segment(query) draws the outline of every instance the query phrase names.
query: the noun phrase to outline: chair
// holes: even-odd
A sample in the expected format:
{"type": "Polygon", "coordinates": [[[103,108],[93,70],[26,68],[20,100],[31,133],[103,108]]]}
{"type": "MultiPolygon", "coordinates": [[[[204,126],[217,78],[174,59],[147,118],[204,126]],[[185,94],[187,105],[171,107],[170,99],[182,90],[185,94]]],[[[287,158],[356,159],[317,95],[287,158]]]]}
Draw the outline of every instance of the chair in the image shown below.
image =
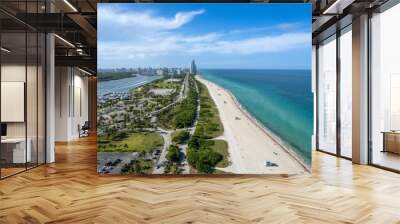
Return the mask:
{"type": "Polygon", "coordinates": [[[85,122],[82,126],[81,128],[79,124],[78,126],[79,132],[79,138],[83,137],[87,137],[89,134],[90,125],[89,121],[85,121],[85,122]]]}

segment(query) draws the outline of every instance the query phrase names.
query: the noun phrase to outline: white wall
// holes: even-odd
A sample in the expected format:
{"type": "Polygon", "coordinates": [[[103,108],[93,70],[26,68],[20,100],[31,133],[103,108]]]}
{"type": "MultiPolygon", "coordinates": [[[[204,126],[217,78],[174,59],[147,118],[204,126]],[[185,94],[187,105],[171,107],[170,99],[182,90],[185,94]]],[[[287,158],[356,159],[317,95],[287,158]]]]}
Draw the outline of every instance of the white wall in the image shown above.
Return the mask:
{"type": "Polygon", "coordinates": [[[88,122],[88,78],[81,72],[75,68],[69,67],[56,67],[56,80],[55,84],[56,88],[55,95],[55,141],[70,141],[79,138],[78,125],[82,126],[86,120],[88,122]]]}
{"type": "MultiPolygon", "coordinates": [[[[28,72],[28,76],[27,101],[27,114],[28,130],[36,130],[36,123],[37,117],[36,112],[37,102],[36,83],[37,81],[31,77],[33,73],[36,78],[36,66],[28,66],[17,64],[3,64],[1,67],[1,82],[22,82],[27,83],[25,79],[26,77],[26,72],[28,72]]],[[[7,122],[8,125],[7,130],[9,137],[25,137],[25,128],[26,122],[7,122]]],[[[10,108],[1,108],[1,110],[7,110],[10,108]]],[[[28,138],[30,133],[28,132],[28,138]]],[[[44,105],[39,105],[40,107],[44,105]]],[[[24,108],[21,109],[24,110],[24,108]]]]}
{"type": "Polygon", "coordinates": [[[69,94],[68,96],[69,90],[68,90],[70,83],[70,78],[68,74],[69,69],[66,67],[56,67],[55,70],[55,141],[68,141],[69,126],[68,122],[69,112],[69,103],[68,105],[69,98],[69,94]]]}
{"type": "MultiPolygon", "coordinates": [[[[1,69],[2,82],[23,82],[26,86],[26,108],[25,105],[25,100],[19,108],[5,107],[1,107],[2,113],[22,113],[22,118],[26,112],[27,117],[25,121],[24,117],[21,122],[5,122],[7,125],[7,138],[24,138],[25,134],[29,140],[32,158],[31,162],[36,162],[37,157],[40,163],[44,163],[44,159],[45,141],[44,137],[45,133],[44,103],[45,94],[42,68],[40,67],[29,65],[13,63],[14,64],[2,64],[1,69]],[[11,111],[13,110],[20,110],[18,111],[11,111]]],[[[18,93],[24,95],[25,89],[20,89],[18,93]]],[[[2,95],[2,98],[8,98],[7,95],[2,95]]],[[[2,94],[8,94],[3,91],[6,89],[2,89],[2,94]]]]}
{"type": "Polygon", "coordinates": [[[78,75],[76,75],[77,70],[74,70],[75,73],[73,87],[74,85],[74,90],[72,98],[75,101],[72,103],[73,107],[72,109],[71,107],[72,115],[71,125],[72,129],[71,132],[72,138],[79,138],[78,125],[82,126],[85,122],[86,121],[88,121],[88,78],[83,76],[82,77],[80,71],[78,75]]]}
{"type": "MultiPolygon", "coordinates": [[[[12,81],[25,82],[26,68],[24,63],[24,65],[12,64],[3,65],[1,67],[1,81],[12,81]]],[[[7,123],[7,137],[25,137],[25,122],[9,122],[11,123],[7,123]]],[[[1,110],[7,110],[7,108],[1,108],[1,110]]]]}

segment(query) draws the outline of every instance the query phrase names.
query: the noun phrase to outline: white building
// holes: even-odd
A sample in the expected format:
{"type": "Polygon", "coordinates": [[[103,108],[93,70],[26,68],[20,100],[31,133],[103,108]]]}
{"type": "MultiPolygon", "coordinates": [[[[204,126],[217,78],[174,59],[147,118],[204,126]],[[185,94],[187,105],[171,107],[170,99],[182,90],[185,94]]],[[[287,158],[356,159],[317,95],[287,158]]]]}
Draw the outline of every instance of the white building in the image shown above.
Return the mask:
{"type": "Polygon", "coordinates": [[[161,69],[157,69],[156,74],[159,75],[163,75],[164,73],[165,72],[161,69]]]}

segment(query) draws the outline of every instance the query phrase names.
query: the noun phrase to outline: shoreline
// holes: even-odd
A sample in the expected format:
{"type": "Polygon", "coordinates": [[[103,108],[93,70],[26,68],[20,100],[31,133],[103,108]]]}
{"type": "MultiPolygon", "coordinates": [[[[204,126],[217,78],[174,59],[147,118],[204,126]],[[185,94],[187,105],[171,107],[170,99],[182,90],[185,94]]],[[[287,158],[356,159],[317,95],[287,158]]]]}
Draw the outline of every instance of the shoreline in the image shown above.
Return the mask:
{"type": "Polygon", "coordinates": [[[230,96],[236,105],[252,122],[273,140],[278,144],[285,150],[298,162],[308,171],[311,172],[311,168],[307,166],[303,160],[299,158],[301,156],[296,153],[296,152],[284,144],[289,144],[284,142],[284,140],[280,139],[280,137],[275,134],[265,126],[246,110],[244,106],[239,102],[232,92],[214,83],[214,84],[220,88],[225,90],[230,96]]]}
{"type": "MultiPolygon", "coordinates": [[[[248,120],[263,133],[269,137],[274,143],[278,145],[280,149],[281,149],[286,153],[302,167],[304,171],[311,172],[311,167],[308,166],[303,160],[300,155],[299,155],[293,150],[289,148],[291,147],[285,146],[289,144],[285,142],[270,130],[258,121],[255,117],[250,114],[238,100],[234,94],[230,91],[211,81],[207,79],[200,75],[198,75],[199,81],[203,81],[203,80],[210,83],[223,91],[227,94],[234,104],[235,107],[242,113],[243,113],[248,120]]],[[[211,89],[206,85],[210,92],[211,92],[211,89]]],[[[214,101],[216,101],[215,98],[214,101]]]]}

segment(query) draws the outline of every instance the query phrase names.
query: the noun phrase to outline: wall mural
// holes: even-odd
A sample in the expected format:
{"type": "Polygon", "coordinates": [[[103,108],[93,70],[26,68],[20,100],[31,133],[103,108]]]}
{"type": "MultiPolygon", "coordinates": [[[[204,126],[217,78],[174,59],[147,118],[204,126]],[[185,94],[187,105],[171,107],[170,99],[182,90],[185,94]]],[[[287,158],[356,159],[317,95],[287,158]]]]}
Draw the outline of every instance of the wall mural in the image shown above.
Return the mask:
{"type": "Polygon", "coordinates": [[[311,137],[313,130],[313,97],[311,91],[311,4],[135,4],[99,3],[98,11],[98,173],[103,174],[128,174],[132,175],[155,174],[294,174],[308,172],[311,164],[311,137]]]}

